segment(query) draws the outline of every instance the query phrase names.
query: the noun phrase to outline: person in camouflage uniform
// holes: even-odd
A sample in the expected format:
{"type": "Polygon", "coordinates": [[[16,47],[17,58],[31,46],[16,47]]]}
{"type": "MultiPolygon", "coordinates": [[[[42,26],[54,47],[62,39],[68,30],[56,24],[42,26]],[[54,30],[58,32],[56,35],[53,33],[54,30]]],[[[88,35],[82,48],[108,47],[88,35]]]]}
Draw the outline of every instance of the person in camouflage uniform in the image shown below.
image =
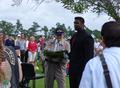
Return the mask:
{"type": "MultiPolygon", "coordinates": [[[[58,88],[65,88],[65,84],[66,68],[66,64],[68,60],[69,59],[65,58],[65,54],[64,53],[64,57],[49,57],[49,55],[47,56],[46,54],[45,63],[45,84],[46,88],[53,88],[54,82],[55,78],[56,79],[58,86],[58,88]]],[[[45,49],[49,52],[53,52],[53,53],[57,52],[64,51],[70,52],[70,45],[64,38],[64,32],[62,28],[57,28],[55,32],[56,37],[54,37],[56,38],[49,41],[46,43],[46,47],[45,49]]]]}

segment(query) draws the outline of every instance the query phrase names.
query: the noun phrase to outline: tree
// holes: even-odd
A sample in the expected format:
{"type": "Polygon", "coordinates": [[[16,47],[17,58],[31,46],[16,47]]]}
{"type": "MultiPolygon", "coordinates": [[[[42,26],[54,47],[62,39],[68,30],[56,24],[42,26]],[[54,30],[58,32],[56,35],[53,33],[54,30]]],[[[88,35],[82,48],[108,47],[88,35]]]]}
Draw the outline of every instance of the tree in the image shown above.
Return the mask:
{"type": "Polygon", "coordinates": [[[94,29],[93,34],[95,37],[96,38],[100,39],[101,37],[101,35],[100,31],[96,30],[95,31],[94,29]]]}
{"type": "MultiPolygon", "coordinates": [[[[63,6],[69,10],[71,10],[76,13],[82,13],[86,11],[91,9],[92,11],[97,13],[100,14],[102,12],[104,12],[110,16],[114,18],[112,19],[114,19],[119,22],[120,22],[120,0],[54,0],[61,3],[63,3],[63,6]]],[[[32,0],[34,1],[38,3],[39,3],[39,6],[42,2],[47,1],[49,0],[47,0],[32,0]]],[[[19,4],[23,1],[21,0],[13,0],[16,5],[19,3],[19,4]]]]}
{"type": "Polygon", "coordinates": [[[85,30],[90,34],[92,34],[93,31],[89,29],[89,28],[85,26],[85,30]]]}
{"type": "Polygon", "coordinates": [[[19,19],[18,19],[15,26],[16,31],[15,29],[15,34],[18,34],[19,32],[24,33],[24,30],[22,24],[19,19]]]}
{"type": "Polygon", "coordinates": [[[15,27],[12,23],[4,21],[0,21],[0,28],[2,28],[5,34],[9,35],[14,34],[14,29],[15,27]]]}
{"type": "MultiPolygon", "coordinates": [[[[74,32],[70,27],[66,28],[65,24],[62,24],[58,22],[57,24],[56,22],[56,26],[51,28],[50,31],[48,28],[48,32],[47,35],[48,33],[47,38],[48,38],[52,36],[53,35],[54,35],[56,28],[62,28],[64,31],[66,39],[67,38],[72,36],[74,32]]],[[[43,30],[43,29],[42,28],[42,30],[43,30]]]]}
{"type": "Polygon", "coordinates": [[[30,27],[27,31],[26,35],[29,36],[36,36],[36,32],[39,30],[36,30],[40,27],[38,23],[34,22],[33,23],[32,27],[30,27]]]}
{"type": "Polygon", "coordinates": [[[76,13],[82,13],[86,11],[91,9],[92,11],[97,13],[100,14],[102,12],[104,12],[115,19],[116,21],[120,22],[120,0],[55,0],[58,2],[63,3],[63,6],[69,10],[71,10],[76,13]]]}
{"type": "Polygon", "coordinates": [[[71,29],[73,28],[70,28],[70,26],[66,29],[68,29],[67,33],[67,37],[71,37],[74,33],[75,31],[71,29]]]}
{"type": "Polygon", "coordinates": [[[49,30],[47,26],[45,26],[41,29],[44,33],[44,35],[47,40],[48,37],[48,32],[49,30]]]}

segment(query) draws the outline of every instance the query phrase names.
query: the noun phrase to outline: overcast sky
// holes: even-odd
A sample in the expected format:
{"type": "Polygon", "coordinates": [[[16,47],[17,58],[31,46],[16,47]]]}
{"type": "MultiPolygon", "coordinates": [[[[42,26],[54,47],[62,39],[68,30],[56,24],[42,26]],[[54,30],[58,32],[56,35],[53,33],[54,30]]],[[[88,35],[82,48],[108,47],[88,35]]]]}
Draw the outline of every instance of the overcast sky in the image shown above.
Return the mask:
{"type": "Polygon", "coordinates": [[[22,4],[19,6],[10,6],[14,3],[13,2],[12,0],[0,0],[0,20],[4,20],[9,22],[13,22],[11,23],[15,24],[17,19],[20,19],[21,22],[25,28],[29,28],[32,24],[32,22],[38,22],[41,27],[46,26],[50,27],[48,28],[54,27],[57,22],[63,23],[68,27],[69,25],[72,29],[73,27],[73,23],[75,15],[76,16],[81,16],[85,18],[85,25],[91,29],[93,30],[97,29],[100,30],[102,25],[106,22],[111,19],[111,18],[106,15],[107,14],[101,14],[99,17],[98,15],[91,12],[86,13],[82,14],[74,14],[70,11],[66,9],[65,10],[62,6],[62,4],[54,2],[54,0],[48,3],[43,3],[37,7],[35,3],[31,0],[23,0],[22,4]]]}

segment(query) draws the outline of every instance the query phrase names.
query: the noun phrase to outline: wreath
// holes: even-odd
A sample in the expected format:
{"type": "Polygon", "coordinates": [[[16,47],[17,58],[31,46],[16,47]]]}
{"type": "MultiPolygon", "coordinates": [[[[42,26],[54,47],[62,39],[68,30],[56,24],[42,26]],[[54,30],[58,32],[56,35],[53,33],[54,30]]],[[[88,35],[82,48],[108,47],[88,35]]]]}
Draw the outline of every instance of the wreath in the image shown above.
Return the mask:
{"type": "Polygon", "coordinates": [[[44,53],[45,56],[51,58],[64,58],[64,54],[68,51],[51,51],[45,50],[44,53]]]}

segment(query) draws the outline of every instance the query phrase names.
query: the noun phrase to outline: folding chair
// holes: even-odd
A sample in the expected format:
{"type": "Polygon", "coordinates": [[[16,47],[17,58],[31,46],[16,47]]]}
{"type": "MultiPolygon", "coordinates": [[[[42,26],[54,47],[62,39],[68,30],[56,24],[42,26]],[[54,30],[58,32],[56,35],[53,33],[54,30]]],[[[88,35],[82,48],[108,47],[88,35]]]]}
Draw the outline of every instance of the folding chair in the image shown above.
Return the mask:
{"type": "Polygon", "coordinates": [[[22,84],[23,88],[30,88],[29,85],[30,80],[33,80],[35,77],[35,72],[33,64],[27,63],[22,63],[21,66],[22,64],[23,77],[22,84]]]}
{"type": "Polygon", "coordinates": [[[33,80],[33,88],[37,87],[35,85],[35,80],[39,79],[44,77],[44,75],[36,74],[35,73],[34,65],[29,63],[22,63],[21,66],[22,64],[23,77],[22,84],[22,88],[30,88],[29,85],[30,80],[33,80]]]}

